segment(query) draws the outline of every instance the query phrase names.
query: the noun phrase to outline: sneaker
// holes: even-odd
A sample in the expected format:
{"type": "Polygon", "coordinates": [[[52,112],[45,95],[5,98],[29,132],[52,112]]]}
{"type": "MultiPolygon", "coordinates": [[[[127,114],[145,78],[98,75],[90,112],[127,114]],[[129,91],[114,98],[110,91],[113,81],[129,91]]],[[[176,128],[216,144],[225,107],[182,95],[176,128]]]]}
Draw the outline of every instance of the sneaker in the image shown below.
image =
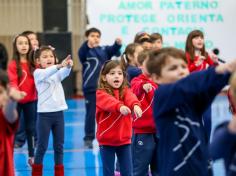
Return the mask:
{"type": "Polygon", "coordinates": [[[121,172],[115,171],[114,174],[114,176],[121,176],[120,173],[121,172]]]}
{"type": "Polygon", "coordinates": [[[85,140],[84,142],[84,146],[89,149],[92,149],[93,147],[93,140],[85,140]]]}
{"type": "Polygon", "coordinates": [[[28,163],[32,168],[32,166],[34,163],[34,157],[29,157],[28,159],[28,163]]]}

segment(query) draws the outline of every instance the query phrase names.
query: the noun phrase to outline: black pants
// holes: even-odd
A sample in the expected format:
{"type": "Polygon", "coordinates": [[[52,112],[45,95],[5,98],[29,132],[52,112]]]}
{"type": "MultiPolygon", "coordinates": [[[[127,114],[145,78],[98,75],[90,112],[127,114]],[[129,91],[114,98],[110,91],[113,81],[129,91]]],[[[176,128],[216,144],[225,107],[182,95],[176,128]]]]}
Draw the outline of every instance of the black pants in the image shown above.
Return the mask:
{"type": "Polygon", "coordinates": [[[85,99],[86,114],[85,117],[85,133],[84,140],[93,140],[95,137],[95,121],[96,105],[96,92],[93,92],[89,93],[84,93],[85,99]]]}
{"type": "Polygon", "coordinates": [[[31,157],[35,156],[34,155],[34,150],[35,146],[34,142],[35,136],[36,120],[37,110],[37,101],[32,101],[34,102],[22,103],[18,103],[17,109],[18,113],[19,114],[24,117],[24,121],[25,131],[28,147],[28,155],[31,157]]]}

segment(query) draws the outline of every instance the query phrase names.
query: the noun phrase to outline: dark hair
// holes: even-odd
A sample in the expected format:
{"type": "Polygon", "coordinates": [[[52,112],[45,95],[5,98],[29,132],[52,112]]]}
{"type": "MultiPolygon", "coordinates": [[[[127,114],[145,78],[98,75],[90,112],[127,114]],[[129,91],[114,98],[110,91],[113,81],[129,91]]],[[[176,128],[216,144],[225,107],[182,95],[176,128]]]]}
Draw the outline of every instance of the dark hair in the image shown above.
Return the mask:
{"type": "Polygon", "coordinates": [[[99,29],[92,27],[94,28],[91,28],[87,30],[86,30],[85,35],[87,38],[90,34],[91,33],[98,33],[100,37],[101,35],[101,31],[99,29]]]}
{"type": "Polygon", "coordinates": [[[140,53],[139,54],[137,60],[139,65],[141,66],[143,64],[144,60],[148,59],[150,50],[145,50],[140,53]]]}
{"type": "Polygon", "coordinates": [[[20,37],[25,37],[27,39],[29,47],[29,49],[27,53],[26,58],[29,68],[29,69],[32,73],[35,67],[34,63],[31,60],[29,56],[29,52],[30,53],[32,49],[29,38],[25,35],[24,34],[20,34],[18,35],[14,38],[13,45],[13,61],[14,59],[16,63],[17,75],[19,80],[22,75],[22,69],[20,63],[20,54],[17,49],[16,42],[17,44],[17,39],[20,37]]]}
{"type": "MultiPolygon", "coordinates": [[[[201,36],[200,37],[204,38],[204,35],[202,31],[198,30],[194,30],[190,32],[187,37],[186,41],[185,52],[187,52],[190,56],[190,60],[193,61],[194,61],[195,53],[195,51],[192,41],[193,38],[197,37],[201,36]]],[[[201,54],[206,57],[208,56],[208,55],[205,49],[205,44],[204,44],[202,49],[201,50],[201,54]]]]}
{"type": "Polygon", "coordinates": [[[128,44],[127,47],[126,47],[124,52],[121,57],[121,63],[122,67],[126,70],[126,69],[131,62],[131,58],[129,58],[129,55],[133,56],[137,47],[139,46],[142,47],[140,44],[136,43],[130,43],[132,44],[128,44]]]}
{"type": "Polygon", "coordinates": [[[31,51],[30,56],[30,57],[32,61],[33,62],[35,63],[37,58],[39,58],[42,52],[48,50],[52,51],[52,53],[55,59],[55,64],[57,63],[57,59],[56,59],[57,57],[56,56],[55,49],[51,46],[42,45],[40,48],[36,49],[31,51]]]}
{"type": "Polygon", "coordinates": [[[184,51],[181,50],[176,48],[171,47],[167,47],[159,50],[154,50],[150,51],[149,56],[147,63],[147,69],[150,74],[155,74],[159,76],[161,76],[161,72],[163,67],[165,66],[167,61],[170,57],[176,59],[180,59],[187,63],[186,58],[184,51]]]}
{"type": "Polygon", "coordinates": [[[36,33],[32,31],[28,30],[24,31],[20,34],[22,34],[27,36],[31,34],[35,34],[36,36],[36,33]]]}
{"type": "Polygon", "coordinates": [[[136,33],[134,40],[134,43],[139,43],[140,44],[144,42],[149,42],[150,40],[150,36],[147,32],[143,31],[136,33]]]}
{"type": "Polygon", "coordinates": [[[4,70],[6,70],[7,66],[8,59],[8,55],[6,47],[1,43],[0,44],[0,68],[4,70]]]}
{"type": "Polygon", "coordinates": [[[4,87],[5,88],[7,88],[7,85],[9,81],[8,78],[7,74],[4,70],[0,69],[0,85],[4,87]]]}
{"type": "Polygon", "coordinates": [[[159,33],[153,33],[150,35],[150,39],[152,43],[155,42],[155,41],[160,39],[161,41],[162,42],[163,42],[163,38],[161,34],[159,33]]]}
{"type": "Polygon", "coordinates": [[[121,100],[123,97],[123,92],[125,87],[128,87],[128,83],[125,70],[124,69],[121,65],[120,61],[116,60],[110,60],[106,62],[105,62],[102,68],[99,76],[98,85],[98,89],[104,90],[111,95],[114,96],[113,89],[106,81],[103,81],[103,77],[110,72],[110,70],[118,66],[120,66],[120,67],[122,70],[124,78],[124,80],[120,88],[119,89],[119,93],[121,100]]]}

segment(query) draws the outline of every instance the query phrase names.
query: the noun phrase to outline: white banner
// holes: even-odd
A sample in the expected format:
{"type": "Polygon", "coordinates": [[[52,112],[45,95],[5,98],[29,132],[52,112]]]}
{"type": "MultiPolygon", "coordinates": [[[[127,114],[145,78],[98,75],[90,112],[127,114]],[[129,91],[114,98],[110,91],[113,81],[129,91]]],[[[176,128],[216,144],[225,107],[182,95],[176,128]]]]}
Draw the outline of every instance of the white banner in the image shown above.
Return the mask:
{"type": "Polygon", "coordinates": [[[122,37],[124,45],[132,42],[135,34],[141,31],[145,31],[149,33],[160,32],[163,36],[165,46],[173,46],[184,49],[186,38],[189,32],[195,29],[199,29],[203,31],[205,35],[205,42],[208,52],[215,48],[219,48],[220,52],[219,57],[225,60],[236,58],[236,13],[235,9],[236,5],[236,0],[87,0],[87,12],[89,24],[88,27],[96,27],[100,29],[102,33],[102,44],[112,44],[117,37],[122,37]]]}

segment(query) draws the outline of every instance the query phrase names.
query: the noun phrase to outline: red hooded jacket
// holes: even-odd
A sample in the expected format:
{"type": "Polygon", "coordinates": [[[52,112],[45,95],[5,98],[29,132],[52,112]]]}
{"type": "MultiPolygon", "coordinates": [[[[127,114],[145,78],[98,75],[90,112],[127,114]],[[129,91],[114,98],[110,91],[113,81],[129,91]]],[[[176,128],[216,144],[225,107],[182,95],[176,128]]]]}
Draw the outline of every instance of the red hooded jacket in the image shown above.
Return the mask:
{"type": "Polygon", "coordinates": [[[131,82],[131,88],[134,93],[138,98],[141,104],[141,107],[143,111],[142,117],[141,118],[137,118],[133,120],[133,126],[134,132],[135,134],[150,133],[156,133],[156,129],[153,114],[153,110],[152,106],[153,104],[154,92],[157,87],[157,85],[145,75],[143,74],[142,74],[137,77],[134,78],[131,82]],[[146,92],[143,88],[143,85],[147,83],[149,83],[153,86],[152,90],[147,93],[146,92]]]}
{"type": "Polygon", "coordinates": [[[130,89],[126,88],[125,87],[123,99],[121,100],[120,101],[119,94],[119,90],[114,90],[114,95],[116,96],[109,95],[106,91],[102,90],[97,90],[96,95],[96,116],[97,130],[96,135],[99,145],[119,146],[132,143],[131,142],[132,132],[132,115],[130,114],[126,115],[122,115],[120,112],[120,108],[123,104],[124,105],[130,108],[131,112],[133,110],[134,106],[135,105],[139,105],[139,102],[137,98],[132,92],[130,89]]]}

